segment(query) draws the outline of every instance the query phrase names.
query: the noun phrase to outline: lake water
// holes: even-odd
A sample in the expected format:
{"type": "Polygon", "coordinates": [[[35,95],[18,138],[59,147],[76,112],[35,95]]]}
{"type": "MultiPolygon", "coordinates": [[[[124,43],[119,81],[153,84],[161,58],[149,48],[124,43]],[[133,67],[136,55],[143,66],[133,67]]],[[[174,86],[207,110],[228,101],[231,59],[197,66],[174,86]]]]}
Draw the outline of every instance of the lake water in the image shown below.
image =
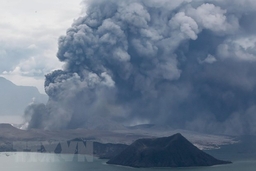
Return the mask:
{"type": "Polygon", "coordinates": [[[34,153],[18,152],[20,153],[14,152],[10,153],[4,152],[0,154],[0,165],[1,171],[35,171],[160,171],[220,171],[255,171],[256,165],[256,160],[248,160],[250,159],[242,160],[237,160],[232,164],[218,166],[208,167],[183,168],[166,168],[156,169],[152,168],[148,169],[141,169],[109,165],[105,164],[107,160],[102,160],[95,158],[81,156],[67,155],[62,154],[61,156],[56,154],[34,153]]]}

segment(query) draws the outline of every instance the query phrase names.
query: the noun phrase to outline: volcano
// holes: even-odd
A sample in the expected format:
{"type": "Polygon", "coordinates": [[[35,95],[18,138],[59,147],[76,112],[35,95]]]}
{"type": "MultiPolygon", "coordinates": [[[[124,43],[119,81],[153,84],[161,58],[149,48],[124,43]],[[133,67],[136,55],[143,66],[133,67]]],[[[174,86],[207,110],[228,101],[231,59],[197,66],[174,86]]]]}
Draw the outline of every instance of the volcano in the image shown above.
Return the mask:
{"type": "Polygon", "coordinates": [[[200,150],[179,133],[169,137],[148,139],[140,139],[134,142],[118,155],[108,161],[107,164],[121,165],[125,166],[136,167],[141,167],[145,168],[152,167],[182,167],[205,166],[210,166],[214,165],[227,164],[232,162],[219,160],[200,150]]]}

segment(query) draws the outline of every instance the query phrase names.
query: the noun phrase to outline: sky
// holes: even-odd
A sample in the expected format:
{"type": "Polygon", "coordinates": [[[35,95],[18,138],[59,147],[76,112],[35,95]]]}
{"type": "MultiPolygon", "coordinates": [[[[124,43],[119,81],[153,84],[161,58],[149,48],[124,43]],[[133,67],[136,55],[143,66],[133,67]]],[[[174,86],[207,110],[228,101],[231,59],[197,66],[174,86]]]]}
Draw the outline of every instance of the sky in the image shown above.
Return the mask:
{"type": "Polygon", "coordinates": [[[70,27],[74,19],[79,17],[81,13],[81,0],[58,0],[54,1],[48,0],[14,0],[8,1],[4,0],[0,0],[0,38],[0,60],[2,61],[0,64],[0,75],[8,79],[18,85],[34,86],[38,88],[41,93],[45,93],[44,88],[44,75],[55,69],[61,68],[63,66],[56,57],[59,36],[65,34],[67,28],[70,27]]]}

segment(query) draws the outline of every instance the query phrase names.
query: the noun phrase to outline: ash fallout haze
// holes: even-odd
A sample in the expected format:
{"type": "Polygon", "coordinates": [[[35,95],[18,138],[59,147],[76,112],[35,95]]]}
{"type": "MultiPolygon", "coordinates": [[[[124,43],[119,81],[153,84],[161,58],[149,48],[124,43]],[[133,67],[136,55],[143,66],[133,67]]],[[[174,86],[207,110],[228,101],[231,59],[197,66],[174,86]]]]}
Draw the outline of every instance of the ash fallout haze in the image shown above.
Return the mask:
{"type": "Polygon", "coordinates": [[[238,134],[256,134],[256,128],[256,76],[256,25],[254,21],[256,17],[256,5],[255,0],[136,0],[95,0],[83,2],[83,16],[75,20],[64,36],[59,37],[57,57],[64,65],[63,70],[56,70],[46,75],[45,90],[50,100],[45,104],[33,104],[27,107],[25,114],[28,124],[28,128],[57,129],[88,128],[103,120],[113,124],[131,125],[135,123],[149,123],[163,125],[168,125],[174,128],[179,128],[211,133],[238,134]]]}

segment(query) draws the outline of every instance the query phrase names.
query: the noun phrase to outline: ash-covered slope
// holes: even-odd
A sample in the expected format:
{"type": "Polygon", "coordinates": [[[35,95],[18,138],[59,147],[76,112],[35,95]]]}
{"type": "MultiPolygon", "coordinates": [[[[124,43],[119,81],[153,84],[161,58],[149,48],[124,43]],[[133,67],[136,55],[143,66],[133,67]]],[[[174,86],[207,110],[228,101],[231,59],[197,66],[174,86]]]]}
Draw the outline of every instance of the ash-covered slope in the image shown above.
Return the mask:
{"type": "Polygon", "coordinates": [[[128,147],[122,152],[118,155],[107,162],[109,164],[113,164],[126,166],[137,167],[179,167],[202,166],[208,166],[231,163],[232,162],[218,160],[211,156],[200,150],[196,147],[180,134],[179,133],[169,137],[149,139],[140,139],[136,141],[128,147]]]}

